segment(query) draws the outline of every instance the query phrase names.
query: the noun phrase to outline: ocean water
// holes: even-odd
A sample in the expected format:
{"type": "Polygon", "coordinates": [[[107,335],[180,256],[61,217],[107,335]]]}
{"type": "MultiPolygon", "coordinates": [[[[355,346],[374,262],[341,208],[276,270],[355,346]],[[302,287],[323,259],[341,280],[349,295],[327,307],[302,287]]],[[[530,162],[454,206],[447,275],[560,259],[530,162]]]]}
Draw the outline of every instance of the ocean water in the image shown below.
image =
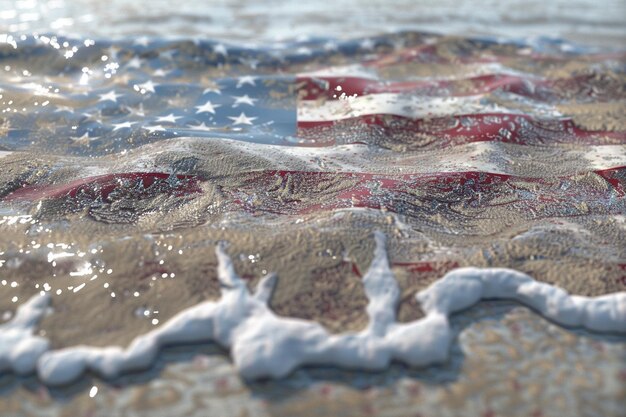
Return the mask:
{"type": "Polygon", "coordinates": [[[626,295],[626,67],[624,2],[395,2],[345,1],[304,5],[294,2],[101,2],[56,0],[0,2],[0,408],[10,415],[414,415],[621,415],[624,402],[626,295]]]}
{"type": "Polygon", "coordinates": [[[104,3],[89,0],[5,1],[0,2],[0,22],[8,33],[34,33],[72,34],[100,38],[148,36],[159,38],[177,37],[249,41],[266,41],[320,35],[342,39],[378,35],[389,31],[414,30],[446,34],[499,36],[522,38],[537,36],[564,38],[587,44],[623,45],[625,33],[623,22],[626,7],[621,0],[587,1],[514,1],[505,3],[497,1],[419,1],[395,0],[390,2],[345,0],[304,4],[295,0],[251,2],[231,0],[201,1],[192,0],[177,4],[167,1],[133,1],[115,0],[104,3]]]}

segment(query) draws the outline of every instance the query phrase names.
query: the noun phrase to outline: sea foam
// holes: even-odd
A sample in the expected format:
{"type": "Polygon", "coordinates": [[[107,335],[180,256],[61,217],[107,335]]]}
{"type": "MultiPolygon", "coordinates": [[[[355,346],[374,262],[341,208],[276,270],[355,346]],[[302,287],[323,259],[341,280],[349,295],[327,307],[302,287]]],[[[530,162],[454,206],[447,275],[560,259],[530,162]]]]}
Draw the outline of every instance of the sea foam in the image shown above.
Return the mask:
{"type": "Polygon", "coordinates": [[[18,307],[14,316],[9,322],[0,325],[0,372],[11,371],[17,374],[23,375],[35,372],[37,361],[40,356],[49,349],[49,340],[35,334],[36,326],[46,313],[50,302],[50,294],[44,293],[35,296],[25,303],[18,307]]]}
{"type": "Polygon", "coordinates": [[[483,299],[513,299],[536,310],[544,316],[562,325],[586,327],[591,330],[626,333],[626,291],[593,298],[571,295],[560,288],[534,280],[529,276],[513,270],[497,268],[493,269],[463,268],[454,270],[415,296],[426,316],[410,323],[398,323],[395,319],[400,289],[390,268],[385,247],[385,235],[375,232],[376,249],[370,268],[363,278],[363,286],[369,302],[366,310],[369,318],[368,326],[360,332],[331,334],[321,324],[311,321],[278,316],[267,306],[278,278],[273,273],[263,277],[254,291],[248,289],[245,281],[238,276],[222,244],[217,246],[218,277],[222,286],[221,298],[217,302],[207,301],[184,310],[156,329],[138,337],[127,348],[77,346],[48,351],[48,341],[34,334],[34,328],[43,315],[50,300],[48,295],[36,296],[22,306],[12,320],[0,327],[0,370],[11,370],[17,373],[36,372],[43,382],[50,385],[66,384],[78,378],[87,370],[107,378],[151,367],[162,346],[199,342],[214,342],[230,350],[234,364],[244,378],[253,379],[265,377],[282,378],[299,366],[321,364],[355,369],[382,370],[395,360],[414,366],[440,363],[447,359],[452,336],[449,320],[450,314],[469,307],[483,299]]]}

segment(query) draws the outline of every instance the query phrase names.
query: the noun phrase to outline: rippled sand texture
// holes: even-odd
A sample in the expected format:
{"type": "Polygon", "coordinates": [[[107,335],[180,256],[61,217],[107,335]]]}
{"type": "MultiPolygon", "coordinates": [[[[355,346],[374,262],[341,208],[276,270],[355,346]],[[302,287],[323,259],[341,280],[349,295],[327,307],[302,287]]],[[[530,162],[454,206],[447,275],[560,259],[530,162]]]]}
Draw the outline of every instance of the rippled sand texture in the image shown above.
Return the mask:
{"type": "MultiPolygon", "coordinates": [[[[347,13],[354,3],[338,2],[336,16],[308,11],[303,22],[295,5],[281,7],[271,18],[257,12],[258,4],[230,2],[205,13],[191,3],[164,18],[166,4],[76,2],[0,3],[0,18],[9,23],[13,35],[0,37],[0,320],[7,323],[21,304],[40,291],[52,294],[52,309],[36,330],[56,349],[83,344],[94,346],[127,345],[133,338],[158,327],[184,309],[220,297],[214,246],[225,241],[237,273],[254,289],[264,274],[275,271],[279,278],[269,306],[278,315],[316,321],[334,334],[365,328],[367,302],[362,279],[374,256],[374,230],[385,233],[390,264],[401,291],[397,319],[404,324],[425,316],[413,296],[453,269],[467,266],[512,268],[577,295],[596,296],[626,291],[626,56],[618,40],[625,36],[618,19],[623,3],[590,8],[583,2],[544,8],[535,3],[513,8],[495,3],[474,20],[465,16],[471,5],[444,2],[417,17],[415,1],[382,10],[367,3],[358,14],[347,13]],[[369,29],[447,23],[449,33],[480,33],[488,30],[492,19],[511,22],[507,36],[551,32],[608,48],[588,48],[546,39],[507,41],[407,32],[379,36],[369,29]],[[302,24],[302,34],[317,34],[322,21],[328,38],[303,36],[295,41],[269,41],[302,24]],[[126,34],[150,36],[115,39],[126,34]]],[[[487,302],[452,317],[457,337],[446,365],[411,370],[398,365],[376,374],[321,368],[300,369],[281,381],[245,382],[237,375],[226,352],[207,346],[167,348],[155,369],[109,381],[89,376],[65,388],[45,388],[33,377],[0,376],[0,409],[6,415],[151,415],[281,416],[306,415],[620,416],[626,399],[626,338],[561,328],[516,303],[487,302]]]]}
{"type": "Polygon", "coordinates": [[[33,378],[16,380],[6,376],[0,379],[3,411],[7,417],[56,415],[65,416],[85,415],[96,416],[126,415],[139,416],[205,415],[234,416],[314,416],[331,415],[354,416],[439,416],[443,415],[475,417],[490,415],[555,417],[564,415],[617,417],[623,415],[626,350],[623,339],[568,331],[547,322],[528,309],[502,302],[482,304],[452,319],[453,327],[458,334],[458,343],[453,347],[451,360],[444,366],[415,370],[394,366],[388,372],[372,374],[322,368],[301,370],[280,381],[249,383],[242,381],[221,351],[208,347],[170,349],[164,352],[155,370],[106,383],[96,379],[86,379],[68,389],[49,389],[40,385],[33,378]]]}

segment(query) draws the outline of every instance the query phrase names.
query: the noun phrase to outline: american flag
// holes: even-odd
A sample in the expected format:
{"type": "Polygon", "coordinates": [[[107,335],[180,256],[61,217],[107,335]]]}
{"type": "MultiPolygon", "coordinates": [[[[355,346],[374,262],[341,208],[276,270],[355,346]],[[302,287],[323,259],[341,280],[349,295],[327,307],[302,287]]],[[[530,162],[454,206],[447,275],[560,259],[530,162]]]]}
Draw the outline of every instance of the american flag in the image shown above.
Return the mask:
{"type": "MultiPolygon", "coordinates": [[[[249,209],[246,195],[257,189],[269,189],[274,181],[293,181],[306,187],[343,178],[352,186],[322,193],[323,204],[303,201],[277,202],[271,191],[263,194],[254,209],[292,213],[357,206],[386,209],[411,216],[418,210],[436,213],[456,202],[466,207],[501,206],[525,216],[561,216],[624,212],[625,151],[626,133],[621,116],[625,94],[623,52],[590,52],[566,43],[539,39],[533,44],[481,39],[451,39],[416,33],[405,33],[348,41],[313,39],[267,45],[236,45],[206,41],[157,41],[144,38],[118,43],[40,35],[6,38],[2,48],[3,73],[0,147],[6,152],[26,151],[83,157],[101,157],[179,138],[223,139],[278,146],[277,152],[288,153],[312,146],[320,150],[300,157],[317,161],[313,170],[270,169],[247,178],[245,170],[239,172],[241,187],[232,191],[230,209],[249,209]],[[365,147],[379,152],[341,163],[340,150],[349,148],[358,152],[365,147]],[[603,185],[599,189],[582,186],[578,178],[592,172],[603,185]],[[597,108],[596,119],[606,116],[608,123],[581,117],[578,108],[597,108]],[[445,150],[446,158],[422,152],[445,150]],[[577,64],[580,70],[560,70],[577,64]],[[607,108],[614,102],[618,110],[607,108]]],[[[79,188],[86,204],[98,195],[106,200],[114,187],[102,187],[111,181],[144,180],[144,186],[171,178],[191,182],[189,190],[198,191],[196,184],[203,175],[177,174],[172,166],[167,174],[110,172],[93,177],[76,178],[48,187],[45,174],[33,180],[31,172],[4,184],[0,194],[4,201],[35,199],[41,197],[76,198],[79,188]]],[[[175,180],[167,190],[181,186],[175,180]]]]}
{"type": "Polygon", "coordinates": [[[111,43],[34,35],[6,41],[3,45],[2,135],[0,145],[8,149],[46,148],[56,153],[102,155],[173,137],[223,137],[270,144],[308,146],[356,143],[381,144],[399,142],[412,149],[437,148],[486,141],[532,145],[580,144],[599,145],[624,143],[624,129],[588,128],[574,122],[571,116],[559,109],[560,103],[604,103],[623,100],[624,86],[618,75],[624,70],[624,53],[583,53],[567,44],[539,42],[535,45],[501,43],[487,39],[456,42],[418,34],[406,34],[351,41],[312,40],[247,47],[205,41],[170,42],[141,40],[111,43]],[[558,74],[555,68],[575,61],[585,62],[588,68],[571,74],[558,74]]]}
{"type": "MultiPolygon", "coordinates": [[[[352,209],[367,209],[402,216],[410,227],[463,237],[494,234],[523,223],[531,230],[546,222],[557,225],[568,219],[599,219],[626,214],[626,131],[624,112],[626,56],[622,51],[595,51],[548,39],[521,42],[444,37],[412,32],[345,41],[311,38],[260,45],[205,41],[166,41],[144,38],[114,42],[39,35],[3,38],[0,132],[0,157],[25,155],[29,163],[11,163],[0,188],[0,203],[5,213],[34,213],[44,220],[79,212],[93,220],[109,223],[137,223],[145,213],[180,210],[207,192],[207,183],[218,188],[220,199],[206,208],[197,223],[236,212],[259,218],[294,217],[352,209]],[[201,145],[211,146],[209,154],[201,145]]],[[[624,288],[624,252],[616,248],[609,288],[624,288]]],[[[430,254],[437,262],[453,265],[447,256],[430,254]]]]}

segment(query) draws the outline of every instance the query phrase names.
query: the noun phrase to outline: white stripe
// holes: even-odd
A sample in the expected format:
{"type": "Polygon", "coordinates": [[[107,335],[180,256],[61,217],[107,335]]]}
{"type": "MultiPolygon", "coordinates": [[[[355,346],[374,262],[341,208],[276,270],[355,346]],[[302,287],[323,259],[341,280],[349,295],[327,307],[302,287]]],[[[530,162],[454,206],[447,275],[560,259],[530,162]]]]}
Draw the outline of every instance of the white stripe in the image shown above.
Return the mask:
{"type": "Polygon", "coordinates": [[[8,156],[12,154],[13,154],[13,152],[7,151],[0,151],[0,159],[8,156]]]}
{"type": "Polygon", "coordinates": [[[484,142],[458,146],[451,151],[441,152],[408,154],[400,156],[395,152],[384,150],[373,150],[369,146],[360,144],[321,148],[285,147],[274,147],[283,156],[273,160],[287,163],[287,156],[294,157],[307,164],[309,170],[318,171],[336,171],[356,173],[405,174],[423,174],[448,172],[481,171],[496,173],[505,173],[503,169],[491,162],[494,151],[493,143],[484,142]],[[315,162],[310,162],[313,156],[315,162]]]}
{"type": "Polygon", "coordinates": [[[590,169],[599,170],[607,169],[611,167],[626,166],[626,145],[606,145],[604,146],[597,146],[589,147],[587,151],[584,155],[584,157],[589,163],[590,169]]]}
{"type": "Polygon", "coordinates": [[[487,96],[481,95],[458,97],[421,97],[409,94],[387,93],[372,94],[359,97],[321,102],[315,101],[302,101],[298,103],[297,116],[299,122],[334,121],[370,115],[392,115],[415,119],[489,113],[512,113],[555,118],[562,116],[555,108],[537,103],[525,98],[507,96],[507,98],[518,102],[523,101],[526,105],[531,104],[531,111],[514,108],[508,108],[492,103],[486,103],[487,96]]]}
{"type": "Polygon", "coordinates": [[[330,67],[315,71],[298,74],[299,77],[309,77],[313,78],[318,77],[353,77],[364,78],[373,80],[377,80],[378,76],[373,68],[367,68],[360,65],[356,64],[354,65],[330,67]]]}
{"type": "MultiPolygon", "coordinates": [[[[394,81],[457,81],[480,76],[496,74],[501,75],[519,76],[530,81],[530,80],[543,79],[535,74],[522,72],[503,65],[499,62],[490,62],[486,63],[458,63],[453,67],[448,64],[446,69],[455,71],[442,74],[436,74],[425,76],[413,75],[404,79],[394,81]]],[[[313,78],[318,77],[328,78],[333,77],[351,77],[364,78],[372,80],[388,81],[390,80],[380,78],[377,72],[393,66],[371,67],[366,67],[357,64],[355,65],[330,67],[315,71],[299,74],[300,77],[309,77],[313,78]]]]}

